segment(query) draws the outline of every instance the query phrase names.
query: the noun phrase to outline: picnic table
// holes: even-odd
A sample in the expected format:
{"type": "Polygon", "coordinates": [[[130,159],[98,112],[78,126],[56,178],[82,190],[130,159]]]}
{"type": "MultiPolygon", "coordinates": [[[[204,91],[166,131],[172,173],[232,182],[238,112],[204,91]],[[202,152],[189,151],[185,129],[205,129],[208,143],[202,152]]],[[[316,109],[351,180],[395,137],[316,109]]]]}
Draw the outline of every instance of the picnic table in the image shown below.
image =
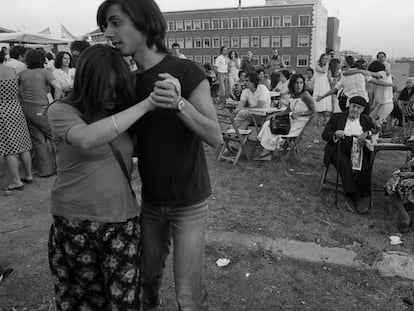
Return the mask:
{"type": "MultiPolygon", "coordinates": [[[[370,204],[372,208],[373,206],[373,190],[374,192],[373,185],[373,173],[374,165],[377,153],[381,151],[411,151],[410,147],[402,143],[395,143],[390,139],[378,139],[380,140],[376,143],[372,145],[373,150],[371,153],[371,157],[370,161],[371,167],[371,191],[370,204]]],[[[382,192],[382,189],[378,189],[381,190],[382,192]]]]}

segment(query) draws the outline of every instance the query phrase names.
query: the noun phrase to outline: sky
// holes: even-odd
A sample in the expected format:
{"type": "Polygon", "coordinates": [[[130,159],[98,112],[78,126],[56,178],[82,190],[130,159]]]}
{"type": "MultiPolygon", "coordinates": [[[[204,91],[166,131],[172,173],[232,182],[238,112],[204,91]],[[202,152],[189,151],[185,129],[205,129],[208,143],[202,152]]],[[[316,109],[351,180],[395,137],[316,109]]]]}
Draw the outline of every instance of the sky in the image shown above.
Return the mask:
{"type": "MultiPolygon", "coordinates": [[[[328,11],[328,16],[334,16],[340,19],[339,34],[341,38],[341,49],[352,50],[363,54],[374,55],[379,51],[385,51],[388,57],[414,57],[414,21],[413,17],[414,7],[414,0],[322,0],[322,4],[328,11]]],[[[73,35],[79,36],[97,29],[96,22],[96,11],[102,0],[1,0],[0,21],[0,27],[15,30],[23,30],[37,32],[49,27],[54,35],[60,36],[60,24],[64,25],[73,35]]],[[[238,7],[238,0],[156,0],[162,11],[173,11],[215,8],[238,7]]],[[[265,4],[265,0],[242,0],[242,6],[260,6],[265,4]]]]}

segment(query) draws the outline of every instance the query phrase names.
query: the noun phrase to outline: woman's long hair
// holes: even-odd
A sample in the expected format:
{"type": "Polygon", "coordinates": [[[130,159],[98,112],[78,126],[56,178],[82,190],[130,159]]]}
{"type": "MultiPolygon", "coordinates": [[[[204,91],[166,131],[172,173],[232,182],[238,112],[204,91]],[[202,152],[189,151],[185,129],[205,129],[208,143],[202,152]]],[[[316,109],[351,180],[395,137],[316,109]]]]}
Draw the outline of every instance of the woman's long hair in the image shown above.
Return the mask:
{"type": "Polygon", "coordinates": [[[288,87],[289,93],[292,95],[298,95],[304,92],[305,92],[306,88],[305,89],[306,84],[305,83],[305,79],[303,75],[298,73],[292,75],[289,80],[288,87]],[[303,87],[301,92],[297,93],[296,93],[294,89],[294,84],[295,86],[296,82],[300,77],[303,81],[303,87]]]}
{"type": "Polygon", "coordinates": [[[110,113],[120,111],[130,106],[134,103],[134,91],[131,74],[128,65],[118,52],[113,48],[98,44],[86,49],[81,55],[77,64],[77,69],[75,74],[73,90],[70,94],[64,101],[69,104],[77,108],[82,114],[82,118],[88,123],[95,121],[106,116],[110,113]],[[117,104],[113,111],[108,111],[103,104],[109,100],[114,100],[117,104]]]}
{"type": "Polygon", "coordinates": [[[320,57],[317,62],[320,67],[323,67],[324,65],[322,63],[323,56],[324,57],[328,55],[325,53],[324,53],[320,55],[320,57]]]}

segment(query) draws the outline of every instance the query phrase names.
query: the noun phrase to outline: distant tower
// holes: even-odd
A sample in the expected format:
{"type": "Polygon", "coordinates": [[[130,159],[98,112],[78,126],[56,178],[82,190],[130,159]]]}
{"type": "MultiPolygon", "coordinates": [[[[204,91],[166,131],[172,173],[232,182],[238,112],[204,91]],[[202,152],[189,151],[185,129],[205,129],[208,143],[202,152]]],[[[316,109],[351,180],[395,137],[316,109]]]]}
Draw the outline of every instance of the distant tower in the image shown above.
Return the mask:
{"type": "Polygon", "coordinates": [[[242,5],[241,7],[241,0],[237,1],[239,2],[238,9],[241,9],[242,5]]]}

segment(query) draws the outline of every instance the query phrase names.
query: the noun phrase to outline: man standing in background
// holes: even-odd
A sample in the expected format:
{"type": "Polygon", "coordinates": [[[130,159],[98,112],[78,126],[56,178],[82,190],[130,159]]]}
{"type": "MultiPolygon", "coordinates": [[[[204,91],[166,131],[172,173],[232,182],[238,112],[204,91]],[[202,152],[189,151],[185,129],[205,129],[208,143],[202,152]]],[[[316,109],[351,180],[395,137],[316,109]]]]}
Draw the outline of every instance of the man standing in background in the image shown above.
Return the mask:
{"type": "Polygon", "coordinates": [[[186,56],[182,53],[180,53],[180,45],[177,43],[173,43],[172,46],[172,55],[176,56],[177,57],[182,59],[186,59],[186,56]]]}
{"type": "Polygon", "coordinates": [[[228,50],[226,46],[222,46],[220,50],[220,56],[218,56],[215,62],[214,69],[215,69],[219,84],[219,107],[225,108],[225,99],[229,97],[229,87],[228,64],[228,58],[227,54],[228,50]]]}

